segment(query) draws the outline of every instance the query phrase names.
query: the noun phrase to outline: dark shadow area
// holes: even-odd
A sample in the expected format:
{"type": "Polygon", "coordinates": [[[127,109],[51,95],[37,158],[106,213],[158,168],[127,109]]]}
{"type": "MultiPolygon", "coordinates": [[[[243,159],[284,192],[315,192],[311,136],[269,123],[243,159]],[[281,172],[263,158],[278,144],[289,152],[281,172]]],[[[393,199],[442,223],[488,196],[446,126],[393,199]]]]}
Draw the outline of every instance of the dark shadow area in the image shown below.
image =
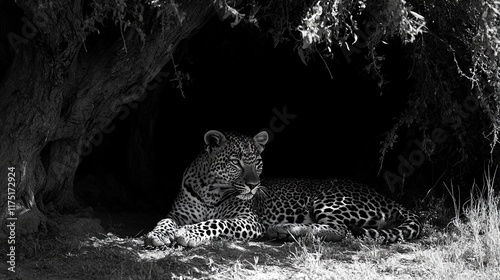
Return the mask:
{"type": "Polygon", "coordinates": [[[160,217],[167,213],[181,182],[183,171],[203,148],[203,136],[207,130],[232,130],[252,135],[265,128],[272,137],[264,153],[264,177],[350,178],[376,187],[380,192],[388,193],[382,176],[378,176],[380,143],[394,123],[394,118],[401,114],[407,94],[411,91],[412,82],[408,80],[411,64],[405,60],[404,49],[396,41],[380,50],[386,57],[386,69],[394,69],[393,73],[383,73],[389,84],[381,91],[377,86],[378,81],[363,70],[368,63],[365,50],[346,58],[340,48],[336,50],[334,59],[321,58],[319,54],[313,54],[307,65],[303,63],[292,41],[275,46],[272,39],[253,27],[241,24],[234,28],[215,17],[192,38],[180,46],[170,62],[153,82],[144,99],[127,105],[129,113],[120,115],[113,123],[116,129],[111,133],[102,135],[102,142],[93,147],[93,153],[82,159],[75,181],[75,191],[79,198],[99,212],[104,224],[112,224],[108,212],[150,213],[160,217]],[[134,135],[144,135],[142,143],[135,142],[134,135]]]}

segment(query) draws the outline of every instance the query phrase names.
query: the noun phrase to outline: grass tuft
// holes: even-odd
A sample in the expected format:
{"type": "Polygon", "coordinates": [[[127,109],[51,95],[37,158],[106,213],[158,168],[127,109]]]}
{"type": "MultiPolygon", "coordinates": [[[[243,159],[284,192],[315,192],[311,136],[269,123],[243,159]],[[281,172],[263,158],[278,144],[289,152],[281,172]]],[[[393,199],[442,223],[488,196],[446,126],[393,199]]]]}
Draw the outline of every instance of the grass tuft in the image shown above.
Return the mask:
{"type": "MultiPolygon", "coordinates": [[[[496,171],[492,174],[488,171],[484,174],[483,183],[480,187],[475,183],[470,193],[470,198],[465,204],[463,208],[463,219],[458,211],[452,222],[458,232],[458,239],[452,251],[451,259],[467,262],[480,269],[484,269],[487,267],[496,267],[500,266],[500,198],[495,191],[495,179],[496,171]]],[[[458,209],[457,204],[454,208],[458,209]]]]}

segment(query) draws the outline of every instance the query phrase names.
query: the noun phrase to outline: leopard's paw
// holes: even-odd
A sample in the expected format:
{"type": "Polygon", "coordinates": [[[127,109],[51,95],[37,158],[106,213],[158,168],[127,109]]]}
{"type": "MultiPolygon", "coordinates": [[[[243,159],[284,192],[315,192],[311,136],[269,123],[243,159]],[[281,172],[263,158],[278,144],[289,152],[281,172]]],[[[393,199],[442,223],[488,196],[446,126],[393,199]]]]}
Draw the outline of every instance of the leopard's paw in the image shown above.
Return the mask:
{"type": "Polygon", "coordinates": [[[175,235],[175,241],[180,245],[187,247],[196,247],[206,242],[208,239],[201,235],[200,234],[200,233],[193,230],[188,227],[190,226],[184,226],[177,231],[175,235]]]}
{"type": "Polygon", "coordinates": [[[156,249],[165,250],[166,248],[171,246],[173,242],[173,239],[163,234],[161,234],[153,231],[148,233],[145,237],[144,241],[144,245],[145,249],[152,250],[156,249]]]}
{"type": "Polygon", "coordinates": [[[144,243],[144,247],[147,249],[164,249],[174,244],[175,238],[175,233],[177,230],[177,226],[174,222],[169,219],[166,219],[159,222],[155,228],[145,236],[144,243]]]}
{"type": "Polygon", "coordinates": [[[272,225],[267,229],[266,233],[266,237],[270,239],[273,239],[283,241],[290,241],[293,239],[291,235],[290,228],[284,225],[272,225]]]}

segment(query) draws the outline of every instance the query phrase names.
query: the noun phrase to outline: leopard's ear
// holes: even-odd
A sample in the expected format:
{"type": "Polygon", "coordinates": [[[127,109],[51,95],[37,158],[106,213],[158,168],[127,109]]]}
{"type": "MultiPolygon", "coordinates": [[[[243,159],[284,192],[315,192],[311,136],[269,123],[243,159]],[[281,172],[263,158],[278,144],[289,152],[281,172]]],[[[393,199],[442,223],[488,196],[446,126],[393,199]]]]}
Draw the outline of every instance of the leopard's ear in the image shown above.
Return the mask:
{"type": "Polygon", "coordinates": [[[210,153],[212,152],[214,148],[220,147],[226,140],[226,137],[220,132],[216,130],[210,130],[205,134],[204,139],[206,146],[206,150],[209,154],[210,153]]]}
{"type": "Polygon", "coordinates": [[[254,141],[258,144],[259,150],[259,152],[261,152],[263,151],[265,146],[268,141],[269,137],[267,132],[266,131],[262,131],[260,132],[253,137],[254,141]]]}

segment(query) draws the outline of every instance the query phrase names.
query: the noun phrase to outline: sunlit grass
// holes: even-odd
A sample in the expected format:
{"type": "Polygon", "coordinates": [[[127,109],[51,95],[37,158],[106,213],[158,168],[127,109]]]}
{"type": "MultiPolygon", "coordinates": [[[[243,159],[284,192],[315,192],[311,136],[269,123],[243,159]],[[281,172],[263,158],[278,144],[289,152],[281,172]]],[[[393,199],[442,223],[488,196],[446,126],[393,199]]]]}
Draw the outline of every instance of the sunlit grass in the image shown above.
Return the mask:
{"type": "Polygon", "coordinates": [[[458,237],[456,241],[450,245],[450,258],[455,261],[464,261],[478,269],[483,270],[493,267],[500,267],[500,197],[495,192],[495,176],[496,172],[492,174],[488,171],[485,175],[481,187],[474,183],[469,200],[464,205],[463,219],[458,212],[452,222],[458,232],[458,237]]]}

